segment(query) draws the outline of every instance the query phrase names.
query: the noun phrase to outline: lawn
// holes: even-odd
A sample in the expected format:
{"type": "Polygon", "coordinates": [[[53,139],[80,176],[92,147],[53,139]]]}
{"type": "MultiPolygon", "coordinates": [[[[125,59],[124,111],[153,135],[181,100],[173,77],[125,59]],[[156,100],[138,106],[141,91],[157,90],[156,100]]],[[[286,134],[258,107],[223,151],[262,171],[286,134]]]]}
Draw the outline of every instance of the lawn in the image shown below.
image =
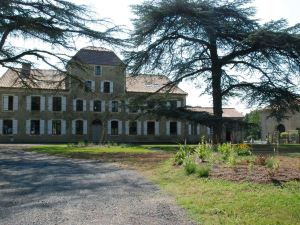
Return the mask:
{"type": "MultiPolygon", "coordinates": [[[[30,150],[52,154],[57,154],[69,157],[97,159],[109,162],[117,162],[119,166],[137,170],[155,183],[159,184],[162,189],[176,199],[177,203],[187,210],[188,215],[200,224],[287,224],[291,225],[296,224],[300,224],[300,182],[292,181],[279,186],[271,184],[260,184],[248,182],[235,182],[211,177],[209,178],[199,178],[195,174],[187,176],[183,168],[178,166],[174,166],[174,153],[179,147],[175,145],[135,145],[131,146],[125,145],[117,146],[95,147],[81,147],[66,145],[53,145],[51,146],[40,146],[31,148],[30,150]]],[[[295,157],[280,156],[289,162],[290,159],[295,161],[295,157]]]]}

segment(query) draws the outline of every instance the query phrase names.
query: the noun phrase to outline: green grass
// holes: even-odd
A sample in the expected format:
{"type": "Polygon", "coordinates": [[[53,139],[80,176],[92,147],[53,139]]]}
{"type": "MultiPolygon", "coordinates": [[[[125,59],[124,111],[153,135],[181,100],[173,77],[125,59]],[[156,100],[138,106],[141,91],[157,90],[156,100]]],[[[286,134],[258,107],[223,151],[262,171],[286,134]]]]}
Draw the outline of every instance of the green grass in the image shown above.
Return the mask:
{"type": "Polygon", "coordinates": [[[91,146],[81,147],[69,145],[65,145],[61,144],[63,145],[55,145],[39,146],[35,146],[28,149],[30,150],[43,153],[54,154],[58,154],[67,156],[71,154],[78,153],[92,154],[107,153],[147,153],[154,152],[141,146],[125,146],[127,145],[121,146],[123,145],[117,146],[103,146],[99,147],[95,146],[91,146]]]}
{"type": "Polygon", "coordinates": [[[289,182],[283,187],[279,187],[272,185],[248,183],[239,183],[221,180],[205,178],[199,178],[195,175],[187,176],[183,168],[177,168],[172,165],[172,160],[169,160],[155,169],[152,173],[145,172],[153,181],[157,183],[167,192],[176,198],[179,205],[186,209],[189,215],[198,222],[202,224],[256,224],[261,225],[266,224],[270,225],[274,224],[285,224],[289,225],[296,224],[300,224],[300,216],[299,212],[300,206],[300,182],[289,182]]]}

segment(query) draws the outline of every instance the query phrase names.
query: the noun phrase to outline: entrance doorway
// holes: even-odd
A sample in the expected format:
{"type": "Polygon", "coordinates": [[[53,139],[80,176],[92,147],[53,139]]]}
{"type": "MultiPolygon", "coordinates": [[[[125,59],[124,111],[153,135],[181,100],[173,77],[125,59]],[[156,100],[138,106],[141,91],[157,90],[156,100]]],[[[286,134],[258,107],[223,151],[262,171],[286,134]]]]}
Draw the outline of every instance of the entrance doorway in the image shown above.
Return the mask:
{"type": "Polygon", "coordinates": [[[93,143],[98,144],[99,144],[101,137],[102,124],[101,120],[96,119],[96,121],[95,119],[92,123],[92,139],[93,143]]]}

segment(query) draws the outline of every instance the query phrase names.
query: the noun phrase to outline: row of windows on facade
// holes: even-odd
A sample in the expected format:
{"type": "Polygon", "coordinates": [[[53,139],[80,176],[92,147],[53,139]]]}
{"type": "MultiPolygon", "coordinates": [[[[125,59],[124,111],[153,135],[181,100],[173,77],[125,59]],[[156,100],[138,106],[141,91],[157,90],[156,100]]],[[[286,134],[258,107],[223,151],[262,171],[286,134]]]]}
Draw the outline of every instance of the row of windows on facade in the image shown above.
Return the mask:
{"type": "MultiPolygon", "coordinates": [[[[100,84],[100,90],[98,90],[102,93],[105,93],[110,94],[114,92],[114,85],[112,81],[101,81],[100,84]]],[[[84,84],[84,88],[85,92],[95,92],[95,81],[90,80],[86,80],[84,84]]]]}
{"type": "MultiPolygon", "coordinates": [[[[45,134],[45,120],[26,120],[26,134],[31,135],[41,135],[45,134]]],[[[65,120],[48,120],[47,125],[47,134],[52,135],[65,135],[67,127],[65,120]]],[[[0,134],[5,135],[9,135],[18,134],[18,120],[5,119],[0,121],[0,134]]],[[[142,121],[125,121],[125,135],[142,135],[142,121]]],[[[143,126],[143,135],[160,135],[160,121],[144,121],[143,126]]],[[[87,134],[88,129],[87,124],[87,120],[72,120],[72,134],[77,135],[83,135],[87,134]]],[[[107,124],[107,133],[110,135],[122,135],[122,121],[118,120],[110,120],[107,124]]],[[[166,135],[181,135],[181,129],[182,127],[181,122],[177,121],[166,121],[166,135]]],[[[200,124],[188,123],[188,135],[200,135],[200,124]]]]}
{"type": "MultiPolygon", "coordinates": [[[[45,96],[27,96],[26,98],[27,103],[26,107],[28,111],[45,111],[45,96]]],[[[54,96],[48,96],[48,111],[55,111],[59,112],[62,111],[66,111],[66,97],[54,96]]],[[[14,96],[4,95],[3,98],[3,111],[18,111],[18,96],[14,96]]],[[[105,101],[97,100],[90,100],[89,104],[90,108],[90,111],[97,112],[105,112],[105,101]]],[[[86,110],[86,100],[80,99],[73,99],[73,111],[81,112],[86,110]]],[[[114,100],[109,101],[109,112],[121,112],[121,105],[120,101],[114,100]]],[[[181,106],[181,101],[171,101],[167,104],[173,108],[181,106]]],[[[130,112],[135,113],[139,110],[135,107],[126,108],[126,112],[130,112]]]]}

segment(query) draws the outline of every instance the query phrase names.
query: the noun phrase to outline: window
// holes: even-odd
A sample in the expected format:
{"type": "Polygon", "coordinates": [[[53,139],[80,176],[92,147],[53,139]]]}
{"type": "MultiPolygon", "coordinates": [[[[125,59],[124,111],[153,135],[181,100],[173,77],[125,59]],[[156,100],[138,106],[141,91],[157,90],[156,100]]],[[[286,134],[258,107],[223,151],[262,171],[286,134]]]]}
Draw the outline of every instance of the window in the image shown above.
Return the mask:
{"type": "Polygon", "coordinates": [[[197,124],[193,123],[191,125],[190,123],[191,129],[191,135],[197,135],[197,124]]]}
{"type": "Polygon", "coordinates": [[[106,93],[110,93],[110,85],[111,87],[110,82],[106,81],[105,81],[103,84],[103,92],[106,93]]]}
{"type": "Polygon", "coordinates": [[[177,135],[177,122],[170,122],[170,135],[177,135]]]}
{"type": "Polygon", "coordinates": [[[3,111],[13,111],[14,97],[15,96],[3,96],[3,111]]]}
{"type": "Polygon", "coordinates": [[[177,108],[177,101],[173,100],[174,101],[170,101],[170,108],[175,109],[173,108],[177,108]]]}
{"type": "Polygon", "coordinates": [[[130,121],[129,124],[129,135],[137,135],[137,122],[135,121],[130,121]]]}
{"type": "Polygon", "coordinates": [[[94,102],[93,111],[96,112],[101,112],[102,111],[101,106],[101,101],[99,100],[95,100],[94,102]]]}
{"type": "Polygon", "coordinates": [[[91,92],[92,90],[92,81],[85,81],[85,85],[84,88],[85,92],[91,92]]]}
{"type": "Polygon", "coordinates": [[[30,134],[33,135],[39,135],[40,133],[40,120],[31,120],[30,127],[30,134]]]}
{"type": "Polygon", "coordinates": [[[53,108],[52,106],[53,111],[61,111],[62,109],[62,98],[60,97],[53,97],[53,108]]]}
{"type": "Polygon", "coordinates": [[[83,121],[81,120],[76,120],[75,127],[76,125],[76,135],[83,135],[83,121]]]}
{"type": "Polygon", "coordinates": [[[41,100],[40,96],[31,96],[31,110],[34,111],[40,111],[41,109],[41,100]]]}
{"type": "Polygon", "coordinates": [[[100,76],[102,74],[102,70],[101,66],[97,65],[96,67],[95,65],[95,74],[96,76],[100,76]]]}
{"type": "Polygon", "coordinates": [[[112,101],[111,103],[112,105],[111,112],[118,112],[118,109],[119,105],[118,101],[112,101]]]}
{"type": "Polygon", "coordinates": [[[52,123],[52,134],[55,135],[61,135],[61,120],[53,120],[52,123]]]}
{"type": "Polygon", "coordinates": [[[147,124],[147,134],[150,135],[154,135],[155,133],[155,122],[153,121],[148,121],[147,124]]]}
{"type": "Polygon", "coordinates": [[[4,135],[8,135],[13,134],[13,120],[3,120],[3,133],[4,135]]]}
{"type": "Polygon", "coordinates": [[[83,100],[77,99],[76,102],[76,111],[79,112],[83,111],[83,100]]]}
{"type": "Polygon", "coordinates": [[[118,135],[118,121],[111,121],[111,135],[118,135]]]}

